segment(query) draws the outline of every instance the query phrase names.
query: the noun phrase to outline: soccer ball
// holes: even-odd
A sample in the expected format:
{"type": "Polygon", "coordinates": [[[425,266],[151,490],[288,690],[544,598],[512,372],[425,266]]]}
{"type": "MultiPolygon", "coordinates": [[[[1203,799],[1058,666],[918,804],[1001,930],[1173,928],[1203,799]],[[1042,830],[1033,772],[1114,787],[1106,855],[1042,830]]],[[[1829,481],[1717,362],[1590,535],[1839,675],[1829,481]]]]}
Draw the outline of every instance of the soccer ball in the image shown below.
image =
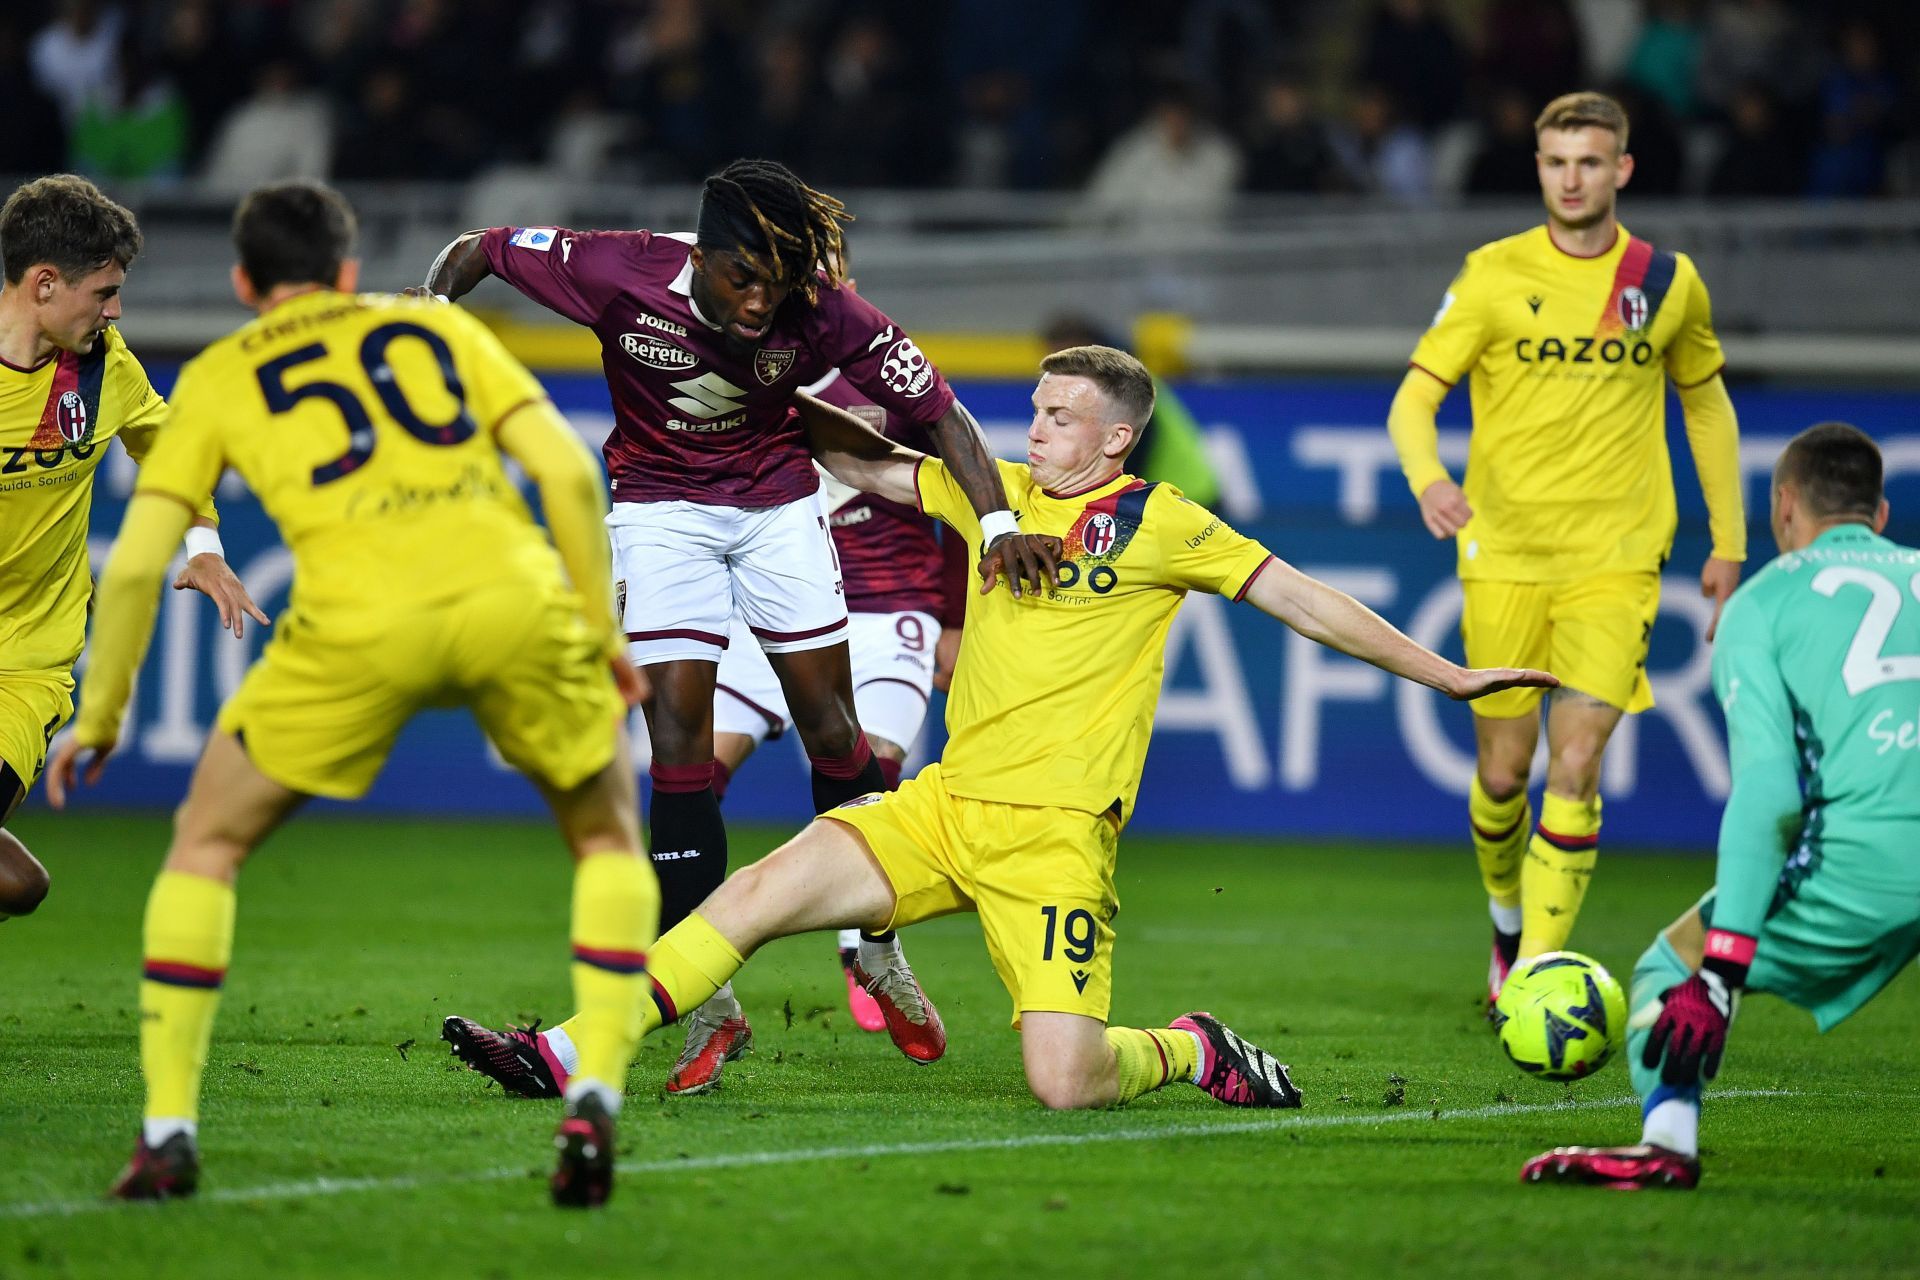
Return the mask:
{"type": "Polygon", "coordinates": [[[1597,1072],[1625,1040],[1628,1001],[1620,985],[1597,961],[1572,951],[1557,951],[1541,955],[1511,970],[1493,1009],[1500,1045],[1510,1060],[1527,1073],[1547,1079],[1571,1081],[1597,1072]]]}

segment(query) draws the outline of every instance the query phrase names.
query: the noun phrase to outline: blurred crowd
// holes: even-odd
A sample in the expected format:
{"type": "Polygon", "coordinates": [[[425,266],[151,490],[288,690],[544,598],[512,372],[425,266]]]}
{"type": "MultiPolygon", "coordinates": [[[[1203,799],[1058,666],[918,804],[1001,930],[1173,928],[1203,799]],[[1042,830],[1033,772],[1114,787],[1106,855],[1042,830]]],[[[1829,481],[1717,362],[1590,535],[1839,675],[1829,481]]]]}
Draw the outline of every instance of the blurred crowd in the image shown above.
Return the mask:
{"type": "Polygon", "coordinates": [[[7,0],[0,15],[0,173],[77,169],[111,182],[196,177],[235,188],[286,175],[355,180],[465,180],[509,165],[565,179],[687,181],[743,153],[781,158],[816,185],[1083,191],[1094,214],[1198,216],[1227,207],[1238,192],[1369,194],[1414,205],[1455,196],[1532,191],[1532,119],[1545,100],[1574,88],[1607,87],[1629,107],[1639,193],[1848,198],[1920,191],[1920,23],[1909,0],[1097,0],[95,0],[7,0]]]}

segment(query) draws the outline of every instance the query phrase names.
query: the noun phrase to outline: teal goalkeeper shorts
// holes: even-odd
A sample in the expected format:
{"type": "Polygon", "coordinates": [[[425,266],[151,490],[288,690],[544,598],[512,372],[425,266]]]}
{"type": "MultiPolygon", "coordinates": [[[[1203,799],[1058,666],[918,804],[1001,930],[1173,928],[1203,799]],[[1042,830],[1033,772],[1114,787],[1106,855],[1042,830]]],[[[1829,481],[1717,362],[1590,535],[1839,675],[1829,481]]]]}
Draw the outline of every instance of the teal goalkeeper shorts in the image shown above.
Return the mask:
{"type": "MultiPolygon", "coordinates": [[[[1817,864],[1812,867],[1789,862],[1760,935],[1746,986],[1749,991],[1765,991],[1811,1012],[1821,1032],[1831,1029],[1865,1005],[1920,954],[1920,890],[1885,890],[1845,884],[1817,864]]],[[[1714,895],[1711,891],[1698,903],[1702,919],[1711,928],[1714,895]]]]}

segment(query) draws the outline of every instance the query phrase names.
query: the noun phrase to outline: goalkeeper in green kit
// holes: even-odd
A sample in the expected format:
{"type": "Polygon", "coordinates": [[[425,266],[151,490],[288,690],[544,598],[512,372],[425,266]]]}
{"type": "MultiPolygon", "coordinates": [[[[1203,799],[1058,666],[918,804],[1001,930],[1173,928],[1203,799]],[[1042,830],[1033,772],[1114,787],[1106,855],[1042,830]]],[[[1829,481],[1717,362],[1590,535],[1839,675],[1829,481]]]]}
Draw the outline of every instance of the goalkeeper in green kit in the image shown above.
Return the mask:
{"type": "Polygon", "coordinates": [[[1870,438],[1851,426],[1827,422],[1804,431],[1788,445],[1773,473],[1771,523],[1782,554],[1741,588],[1726,608],[1712,662],[1713,684],[1728,724],[1733,786],[1721,823],[1715,888],[1652,943],[1633,971],[1628,1057],[1644,1118],[1640,1145],[1614,1148],[1561,1147],[1527,1162],[1521,1179],[1610,1186],[1691,1188],[1699,1182],[1698,1122],[1703,1084],[1715,1077],[1741,991],[1768,992],[1811,1012],[1823,1032],[1857,1011],[1920,953],[1920,552],[1879,537],[1887,519],[1881,454],[1870,438]]]}

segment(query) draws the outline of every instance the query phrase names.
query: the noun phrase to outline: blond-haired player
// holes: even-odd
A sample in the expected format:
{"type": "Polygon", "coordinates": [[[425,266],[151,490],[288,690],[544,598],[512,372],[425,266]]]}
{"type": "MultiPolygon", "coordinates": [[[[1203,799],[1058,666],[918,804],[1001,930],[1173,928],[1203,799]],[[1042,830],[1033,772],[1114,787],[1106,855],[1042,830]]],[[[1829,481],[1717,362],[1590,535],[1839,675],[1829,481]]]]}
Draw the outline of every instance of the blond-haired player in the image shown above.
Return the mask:
{"type": "Polygon", "coordinates": [[[49,765],[49,799],[61,806],[88,750],[90,782],[112,751],[152,625],[165,554],[228,466],[242,474],[294,553],[295,585],[273,640],[224,708],[197,767],[144,917],[141,1052],[147,1094],[142,1137],[113,1194],[142,1200],[192,1194],[198,1180],[198,1088],[233,937],[237,870],[256,845],[310,795],[354,799],[370,787],[404,724],[429,705],[466,705],[503,755],[542,790],[576,859],[571,937],[580,1068],[570,1080],[552,1194],[559,1204],[598,1205],[611,1192],[613,1119],[634,1047],[660,896],[640,840],[622,697],[639,695],[615,618],[598,468],[531,375],[469,314],[437,303],[354,294],[353,213],[335,192],[298,181],[259,189],[242,201],[234,222],[236,295],[260,317],[209,348],[183,369],[167,426],[148,458],[103,575],[78,725],[49,765]],[[553,539],[548,543],[505,471],[511,457],[536,481],[553,539]]]}
{"type": "Polygon", "coordinates": [[[1634,172],[1625,112],[1604,94],[1575,92],[1550,102],[1536,122],[1538,170],[1547,223],[1473,251],[1447,292],[1391,407],[1388,426],[1426,525],[1436,538],[1456,538],[1464,598],[1462,629],[1469,665],[1539,665],[1562,679],[1547,708],[1548,777],[1536,828],[1528,804],[1529,772],[1540,729],[1539,691],[1520,687],[1475,703],[1477,765],[1468,800],[1473,839],[1495,926],[1489,992],[1496,995],[1514,961],[1561,948],[1570,935],[1597,858],[1602,751],[1621,716],[1653,705],[1644,665],[1658,603],[1660,569],[1671,550],[1677,514],[1665,437],[1665,388],[1675,385],[1709,512],[1713,552],[1700,573],[1701,591],[1720,609],[1737,585],[1745,549],[1736,424],[1705,287],[1691,260],[1631,235],[1615,219],[1615,197],[1634,172]],[[1436,410],[1462,377],[1470,377],[1473,427],[1464,485],[1455,483],[1437,456],[1436,410]]]}
{"type": "MultiPolygon", "coordinates": [[[[49,892],[50,877],[38,859],[3,826],[41,772],[51,738],[72,713],[72,668],[82,650],[92,584],[88,540],[92,492],[98,469],[115,437],[137,464],[147,456],[167,407],[117,330],[124,282],[143,241],[133,215],[80,176],[53,175],[22,184],[0,208],[5,285],[0,292],[0,548],[0,920],[34,911],[49,892]]],[[[199,589],[215,600],[223,623],[240,636],[246,615],[267,622],[223,560],[210,499],[197,510],[187,541],[188,560],[174,587],[199,589]]]]}
{"type": "MultiPolygon", "coordinates": [[[[1043,359],[1024,464],[998,463],[1000,475],[1028,530],[1060,542],[1058,583],[1016,599],[1008,589],[968,594],[965,634],[947,706],[950,738],[941,759],[895,791],[871,794],[831,810],[767,858],[735,874],[656,944],[650,962],[654,1000],[645,1022],[655,1028],[707,998],[767,940],[830,927],[897,928],[952,912],[976,912],[995,968],[1009,993],[1031,1092],[1049,1108],[1107,1107],[1176,1081],[1189,1081],[1229,1106],[1294,1107],[1302,1101],[1283,1065],[1203,1011],[1148,1029],[1109,1026],[1117,843],[1134,807],[1161,682],[1166,634],[1187,591],[1209,591],[1247,602],[1310,638],[1461,699],[1554,680],[1540,671],[1467,671],[1419,646],[1351,598],[1293,569],[1176,490],[1128,476],[1123,465],[1155,402],[1152,377],[1132,355],[1105,347],[1073,347],[1043,359]],[[1018,683],[996,678],[1012,666],[1028,672],[1018,683]]],[[[883,439],[850,414],[804,399],[817,456],[839,480],[943,519],[979,553],[983,526],[948,465],[883,439]]]]}

